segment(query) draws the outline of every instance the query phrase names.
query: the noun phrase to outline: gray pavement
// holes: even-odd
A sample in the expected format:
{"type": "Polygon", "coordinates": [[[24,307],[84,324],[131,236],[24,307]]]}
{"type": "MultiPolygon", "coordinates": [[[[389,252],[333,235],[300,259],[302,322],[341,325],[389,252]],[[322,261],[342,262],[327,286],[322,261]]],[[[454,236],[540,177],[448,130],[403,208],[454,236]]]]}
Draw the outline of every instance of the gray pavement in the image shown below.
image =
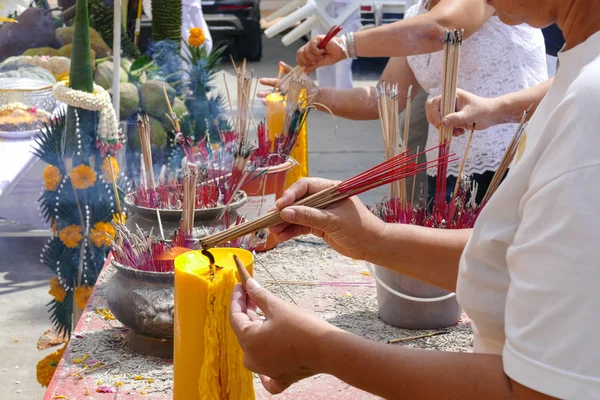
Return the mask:
{"type": "MultiPolygon", "coordinates": [[[[24,238],[20,239],[0,239],[0,322],[3,328],[0,332],[0,345],[3,354],[0,358],[0,386],[4,387],[0,395],[0,400],[25,399],[40,399],[45,391],[36,381],[35,370],[37,362],[51,350],[40,352],[36,346],[37,339],[51,326],[44,306],[50,301],[47,282],[53,276],[39,261],[39,253],[45,239],[24,238]]],[[[311,175],[334,179],[348,178],[382,161],[384,156],[378,121],[357,122],[337,118],[339,134],[335,137],[334,120],[327,114],[313,111],[309,118],[309,167],[311,175]]],[[[250,64],[257,76],[273,76],[278,72],[277,61],[282,60],[293,64],[296,45],[286,49],[277,38],[264,40],[264,57],[262,62],[250,64]]],[[[38,199],[42,176],[39,162],[24,179],[24,188],[15,188],[14,196],[0,203],[0,209],[9,211],[18,207],[29,207],[35,215],[35,208],[31,206],[38,199]],[[31,185],[31,181],[40,183],[31,185]]],[[[373,204],[386,194],[387,189],[382,188],[360,195],[367,204],[373,204]]],[[[256,102],[256,117],[264,116],[264,107],[256,102]]],[[[355,85],[374,85],[374,81],[357,81],[355,85]]],[[[223,88],[222,77],[218,77],[217,86],[223,88]]],[[[225,70],[231,72],[230,64],[225,62],[225,70]]],[[[230,87],[234,82],[229,74],[230,87]]],[[[6,211],[3,216],[11,218],[6,211]]]]}

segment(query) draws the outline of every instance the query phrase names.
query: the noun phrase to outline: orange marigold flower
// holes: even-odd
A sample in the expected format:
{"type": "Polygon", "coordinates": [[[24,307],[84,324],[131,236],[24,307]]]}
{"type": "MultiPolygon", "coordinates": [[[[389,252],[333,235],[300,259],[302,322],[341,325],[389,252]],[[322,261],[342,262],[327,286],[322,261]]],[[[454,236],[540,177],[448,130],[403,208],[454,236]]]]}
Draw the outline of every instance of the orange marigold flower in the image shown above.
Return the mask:
{"type": "Polygon", "coordinates": [[[70,176],[74,188],[82,190],[93,186],[96,180],[96,173],[89,167],[83,164],[82,164],[72,169],[70,176]]]}
{"type": "Polygon", "coordinates": [[[49,294],[52,295],[57,302],[63,302],[66,296],[66,291],[61,283],[59,282],[58,277],[54,277],[56,278],[52,278],[49,282],[50,286],[49,294]]]}
{"type": "Polygon", "coordinates": [[[111,242],[110,238],[114,238],[116,232],[114,226],[109,222],[97,222],[94,226],[91,231],[90,238],[93,243],[98,247],[106,246],[110,246],[111,242]]]}
{"type": "Polygon", "coordinates": [[[191,28],[190,31],[190,35],[188,41],[189,45],[195,47],[199,47],[203,45],[206,40],[206,38],[201,28],[191,28]]]}
{"type": "Polygon", "coordinates": [[[119,170],[119,166],[117,160],[113,157],[105,157],[101,166],[102,174],[103,178],[106,182],[111,183],[115,180],[116,181],[118,177],[119,170]],[[112,165],[112,177],[111,174],[111,163],[112,165]]]}
{"type": "Polygon", "coordinates": [[[85,309],[93,290],[93,287],[87,286],[80,286],[75,289],[74,294],[74,299],[77,306],[81,309],[85,309]]]}
{"type": "Polygon", "coordinates": [[[82,228],[77,225],[70,225],[60,231],[59,237],[65,246],[69,248],[76,248],[81,240],[83,239],[82,228]]]}
{"type": "Polygon", "coordinates": [[[50,354],[38,362],[36,369],[36,374],[37,380],[43,387],[47,387],[49,385],[66,348],[67,344],[65,346],[55,352],[50,354]]]}
{"type": "Polygon", "coordinates": [[[49,165],[45,167],[43,174],[44,178],[44,189],[51,191],[55,191],[62,180],[63,176],[58,168],[52,165],[49,165]]]}

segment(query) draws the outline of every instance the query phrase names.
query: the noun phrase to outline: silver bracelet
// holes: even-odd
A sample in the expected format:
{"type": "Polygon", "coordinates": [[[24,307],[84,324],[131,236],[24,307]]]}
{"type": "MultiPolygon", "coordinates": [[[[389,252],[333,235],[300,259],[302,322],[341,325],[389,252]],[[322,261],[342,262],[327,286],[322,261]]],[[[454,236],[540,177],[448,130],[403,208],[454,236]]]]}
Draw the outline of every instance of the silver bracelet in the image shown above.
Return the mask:
{"type": "Polygon", "coordinates": [[[354,39],[353,32],[350,32],[346,34],[347,41],[348,51],[350,58],[354,59],[358,58],[355,45],[354,39]]]}

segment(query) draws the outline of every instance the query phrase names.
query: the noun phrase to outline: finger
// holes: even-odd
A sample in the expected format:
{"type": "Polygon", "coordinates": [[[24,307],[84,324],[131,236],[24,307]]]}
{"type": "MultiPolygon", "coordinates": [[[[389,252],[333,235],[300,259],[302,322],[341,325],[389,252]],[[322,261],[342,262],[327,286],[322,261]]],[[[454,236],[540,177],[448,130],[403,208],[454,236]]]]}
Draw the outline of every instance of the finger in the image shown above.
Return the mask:
{"type": "Polygon", "coordinates": [[[436,96],[426,102],[426,115],[428,120],[430,124],[436,127],[439,127],[441,122],[441,113],[440,108],[441,100],[441,96],[436,96]]]}
{"type": "Polygon", "coordinates": [[[289,187],[277,201],[275,206],[280,210],[292,204],[296,201],[308,195],[313,194],[325,189],[333,186],[339,182],[318,178],[302,178],[289,187]]]}
{"type": "Polygon", "coordinates": [[[305,66],[308,65],[308,61],[305,56],[306,46],[307,45],[303,45],[297,52],[296,55],[296,60],[297,64],[301,66],[305,66]]]}
{"type": "Polygon", "coordinates": [[[282,242],[290,240],[296,237],[302,236],[310,234],[312,229],[310,227],[299,225],[290,225],[285,229],[277,234],[277,239],[282,242]]]}
{"type": "Polygon", "coordinates": [[[446,115],[442,120],[442,125],[449,127],[453,127],[461,129],[466,129],[469,125],[473,124],[468,121],[472,121],[472,119],[465,110],[462,110],[457,112],[446,115]]]}
{"type": "Polygon", "coordinates": [[[277,85],[278,81],[276,78],[263,78],[259,80],[259,83],[266,86],[274,87],[277,85]]]}
{"type": "Polygon", "coordinates": [[[279,224],[269,228],[269,232],[274,235],[277,235],[292,225],[288,224],[290,223],[284,223],[286,222],[279,224]]]}
{"type": "Polygon", "coordinates": [[[272,378],[268,377],[264,375],[258,375],[264,388],[270,393],[274,395],[279,394],[289,388],[290,384],[282,383],[272,378]]]}
{"type": "Polygon", "coordinates": [[[464,129],[457,128],[453,128],[453,135],[454,137],[458,137],[464,135],[465,131],[464,129]]]}
{"type": "Polygon", "coordinates": [[[325,233],[332,233],[338,224],[339,217],[327,210],[321,210],[310,207],[296,206],[288,207],[282,210],[280,214],[283,220],[293,224],[300,225],[321,231],[325,233]]]}
{"type": "Polygon", "coordinates": [[[243,289],[241,284],[237,284],[234,289],[231,300],[230,321],[232,328],[238,338],[243,335],[244,331],[252,322],[247,314],[247,296],[243,289]]]}
{"type": "Polygon", "coordinates": [[[273,305],[277,303],[280,300],[266,289],[261,286],[255,279],[251,278],[246,282],[246,289],[248,298],[251,300],[253,304],[262,310],[267,318],[271,317],[270,316],[273,305]]]}

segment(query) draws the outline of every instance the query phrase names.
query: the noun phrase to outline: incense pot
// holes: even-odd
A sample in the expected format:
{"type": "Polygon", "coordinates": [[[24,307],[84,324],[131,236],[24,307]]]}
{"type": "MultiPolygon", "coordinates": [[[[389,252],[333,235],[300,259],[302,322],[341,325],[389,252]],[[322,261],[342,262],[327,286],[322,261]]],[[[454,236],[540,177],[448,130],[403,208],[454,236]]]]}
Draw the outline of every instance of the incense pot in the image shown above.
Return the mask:
{"type": "MultiPolygon", "coordinates": [[[[248,199],[245,205],[238,210],[243,214],[248,221],[267,213],[275,204],[276,200],[280,198],[285,190],[286,186],[286,180],[293,167],[292,163],[288,161],[282,164],[266,168],[259,168],[257,171],[262,173],[265,169],[266,172],[257,178],[243,185],[241,189],[248,194],[248,199]]],[[[279,242],[274,235],[268,233],[266,242],[258,246],[255,250],[259,252],[270,250],[276,247],[279,242]]]]}
{"type": "MultiPolygon", "coordinates": [[[[124,199],[127,208],[133,213],[127,220],[126,225],[130,230],[135,231],[137,225],[146,232],[150,232],[153,229],[154,234],[159,234],[160,226],[156,210],[154,209],[134,205],[131,198],[128,194],[124,199]]],[[[197,209],[194,213],[194,218],[195,226],[206,228],[210,228],[219,226],[219,215],[225,206],[206,209],[197,209]]],[[[172,237],[174,232],[180,228],[179,223],[182,218],[182,209],[177,210],[159,210],[163,230],[165,237],[172,237]]],[[[229,210],[234,221],[240,213],[240,209],[246,204],[249,199],[248,195],[244,192],[240,190],[230,205],[229,210]]],[[[194,239],[200,238],[205,230],[200,229],[194,232],[194,239]]]]}
{"type": "Polygon", "coordinates": [[[156,272],[135,270],[118,263],[113,259],[111,263],[116,272],[106,286],[108,305],[115,318],[130,329],[127,338],[127,344],[130,349],[141,354],[169,359],[173,358],[174,316],[174,272],[156,272]]]}
{"type": "Polygon", "coordinates": [[[175,260],[175,326],[174,349],[174,381],[173,400],[223,399],[236,400],[251,400],[255,398],[252,373],[243,366],[244,356],[229,321],[229,311],[232,292],[239,278],[233,254],[239,258],[249,273],[253,273],[254,258],[251,252],[235,248],[216,248],[210,250],[215,260],[215,265],[211,266],[207,257],[199,251],[192,251],[179,256],[175,260]]]}

